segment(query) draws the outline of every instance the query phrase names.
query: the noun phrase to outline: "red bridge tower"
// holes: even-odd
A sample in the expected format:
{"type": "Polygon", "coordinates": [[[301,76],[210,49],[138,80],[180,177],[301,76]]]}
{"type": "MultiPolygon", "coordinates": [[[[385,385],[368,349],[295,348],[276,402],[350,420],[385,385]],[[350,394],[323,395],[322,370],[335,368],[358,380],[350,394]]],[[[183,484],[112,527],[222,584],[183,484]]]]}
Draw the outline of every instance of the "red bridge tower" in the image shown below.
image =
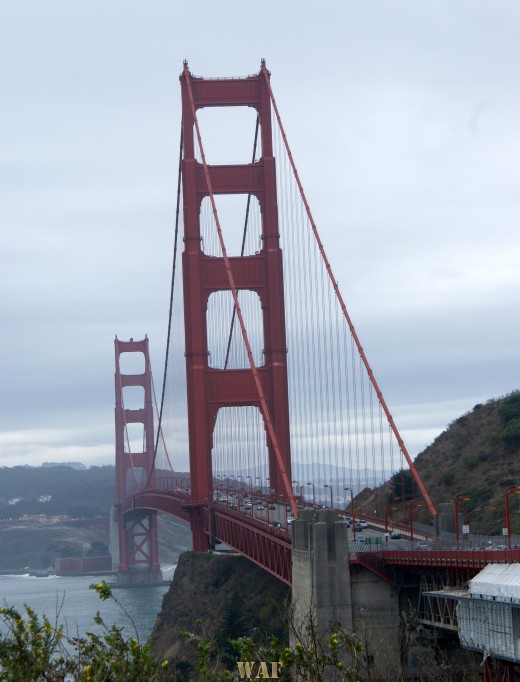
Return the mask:
{"type": "Polygon", "coordinates": [[[154,439],[151,371],[148,337],[141,341],[120,341],[115,337],[115,394],[116,400],[115,415],[116,465],[116,517],[118,524],[119,566],[118,582],[125,584],[137,584],[162,582],[158,553],[157,524],[157,512],[153,510],[136,510],[123,513],[121,508],[131,495],[146,485],[153,473],[154,455],[154,439]],[[144,369],[142,373],[122,374],[120,364],[121,354],[138,353],[144,355],[144,369]],[[137,409],[126,409],[124,405],[124,391],[125,387],[143,387],[143,406],[137,409]],[[131,452],[127,428],[128,424],[141,424],[143,428],[142,451],[131,452]]]}
{"type": "MultiPolygon", "coordinates": [[[[259,392],[252,369],[216,369],[208,367],[208,348],[206,318],[208,299],[213,292],[231,290],[225,258],[204,255],[201,245],[200,209],[203,198],[211,195],[234,194],[254,195],[258,199],[262,218],[262,249],[256,255],[232,257],[228,259],[236,289],[256,292],[260,299],[263,317],[264,363],[257,371],[287,477],[291,480],[288,400],[282,254],[279,242],[275,161],[273,154],[270,95],[267,82],[269,76],[264,63],[259,74],[245,78],[231,79],[205,79],[191,76],[186,63],[181,77],[183,142],[184,152],[182,167],[185,242],[183,265],[190,463],[192,505],[190,514],[194,549],[200,551],[207,550],[209,541],[204,529],[203,510],[213,496],[213,481],[211,455],[214,423],[220,408],[234,406],[260,406],[259,392]],[[205,107],[227,107],[231,106],[254,107],[260,119],[262,157],[258,162],[241,165],[203,165],[195,159],[195,136],[196,110],[205,107]]],[[[271,440],[267,436],[270,487],[279,493],[284,492],[278,463],[271,440]]]]}

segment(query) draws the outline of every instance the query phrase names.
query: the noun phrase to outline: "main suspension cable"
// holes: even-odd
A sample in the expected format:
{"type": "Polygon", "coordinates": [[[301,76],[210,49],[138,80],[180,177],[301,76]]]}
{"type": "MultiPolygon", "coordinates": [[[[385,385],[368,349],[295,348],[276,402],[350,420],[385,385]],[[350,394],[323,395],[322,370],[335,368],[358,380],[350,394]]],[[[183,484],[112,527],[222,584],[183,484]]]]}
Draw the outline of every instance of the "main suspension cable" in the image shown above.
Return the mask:
{"type": "Polygon", "coordinates": [[[164,407],[169,354],[171,335],[171,331],[173,312],[174,289],[175,283],[178,237],[179,225],[182,167],[183,138],[182,121],[181,122],[181,129],[179,149],[178,177],[177,190],[176,215],[175,222],[174,249],[170,293],[169,312],[166,351],[164,369],[161,399],[161,403],[158,420],[158,426],[154,450],[153,464],[150,470],[147,483],[147,486],[151,478],[155,465],[162,426],[163,411],[164,407]]]}

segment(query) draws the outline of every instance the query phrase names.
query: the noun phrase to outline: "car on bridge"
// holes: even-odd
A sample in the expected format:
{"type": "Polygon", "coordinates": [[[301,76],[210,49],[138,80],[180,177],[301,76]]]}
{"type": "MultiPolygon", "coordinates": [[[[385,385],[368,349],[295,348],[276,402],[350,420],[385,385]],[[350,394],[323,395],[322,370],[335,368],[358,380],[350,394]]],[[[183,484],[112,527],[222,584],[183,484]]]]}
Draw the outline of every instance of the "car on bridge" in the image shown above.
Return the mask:
{"type": "Polygon", "coordinates": [[[395,531],[395,530],[390,533],[390,538],[393,539],[401,539],[401,534],[399,531],[395,531]]]}

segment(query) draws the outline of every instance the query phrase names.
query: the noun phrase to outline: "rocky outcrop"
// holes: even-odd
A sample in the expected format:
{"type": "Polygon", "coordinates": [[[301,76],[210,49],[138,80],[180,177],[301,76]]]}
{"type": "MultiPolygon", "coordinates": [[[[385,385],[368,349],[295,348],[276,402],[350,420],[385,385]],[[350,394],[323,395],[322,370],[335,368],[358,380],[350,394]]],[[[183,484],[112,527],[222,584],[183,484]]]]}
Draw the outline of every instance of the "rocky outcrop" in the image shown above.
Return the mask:
{"type": "Polygon", "coordinates": [[[152,634],[152,645],[154,653],[158,658],[174,661],[177,669],[189,668],[194,659],[194,650],[180,634],[185,631],[213,639],[219,651],[224,657],[229,650],[228,639],[243,636],[250,636],[260,639],[263,634],[272,634],[287,641],[287,630],[284,619],[290,591],[287,586],[243,557],[232,553],[217,552],[207,553],[185,552],[180,557],[170,589],[163,598],[163,604],[152,634]]]}

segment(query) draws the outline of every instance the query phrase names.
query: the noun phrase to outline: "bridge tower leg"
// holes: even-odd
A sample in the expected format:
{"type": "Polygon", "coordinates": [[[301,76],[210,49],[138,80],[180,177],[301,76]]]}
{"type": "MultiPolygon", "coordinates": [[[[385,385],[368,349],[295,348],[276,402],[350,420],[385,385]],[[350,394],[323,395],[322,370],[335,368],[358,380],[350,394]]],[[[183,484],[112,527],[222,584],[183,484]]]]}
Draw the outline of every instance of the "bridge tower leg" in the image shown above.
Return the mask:
{"type": "MultiPolygon", "coordinates": [[[[184,225],[183,269],[187,380],[193,547],[201,552],[208,548],[209,541],[202,524],[202,509],[213,496],[213,484],[211,454],[214,426],[219,408],[230,406],[260,406],[252,369],[217,370],[208,367],[208,348],[206,318],[208,299],[213,292],[231,290],[223,258],[205,256],[201,244],[200,209],[203,198],[209,196],[209,185],[215,195],[240,194],[257,196],[262,218],[262,248],[256,255],[229,257],[236,289],[254,291],[259,295],[263,315],[264,349],[264,363],[258,371],[286,472],[291,481],[287,376],[282,255],[279,240],[275,159],[273,155],[270,96],[266,80],[267,72],[241,79],[205,79],[191,76],[186,64],[181,79],[183,140],[184,150],[182,166],[184,225]],[[208,166],[209,184],[202,165],[195,158],[194,109],[217,107],[242,106],[253,107],[259,115],[262,158],[253,164],[208,166]]],[[[270,488],[279,493],[283,492],[279,470],[272,445],[268,440],[270,488]]]]}
{"type": "MultiPolygon", "coordinates": [[[[114,566],[118,566],[118,584],[155,584],[162,581],[158,552],[157,523],[157,512],[153,510],[123,511],[123,507],[133,495],[153,477],[154,447],[152,388],[148,338],[141,341],[121,341],[115,338],[115,390],[116,494],[114,519],[117,524],[117,540],[118,564],[113,560],[114,566]],[[143,371],[130,374],[122,374],[120,363],[121,354],[131,354],[142,354],[144,360],[143,371]],[[126,409],[124,405],[124,387],[141,387],[143,391],[143,405],[137,409],[126,409]],[[143,428],[142,451],[132,453],[128,443],[127,424],[141,424],[143,428]]],[[[139,360],[136,355],[136,367],[139,360]]]]}

